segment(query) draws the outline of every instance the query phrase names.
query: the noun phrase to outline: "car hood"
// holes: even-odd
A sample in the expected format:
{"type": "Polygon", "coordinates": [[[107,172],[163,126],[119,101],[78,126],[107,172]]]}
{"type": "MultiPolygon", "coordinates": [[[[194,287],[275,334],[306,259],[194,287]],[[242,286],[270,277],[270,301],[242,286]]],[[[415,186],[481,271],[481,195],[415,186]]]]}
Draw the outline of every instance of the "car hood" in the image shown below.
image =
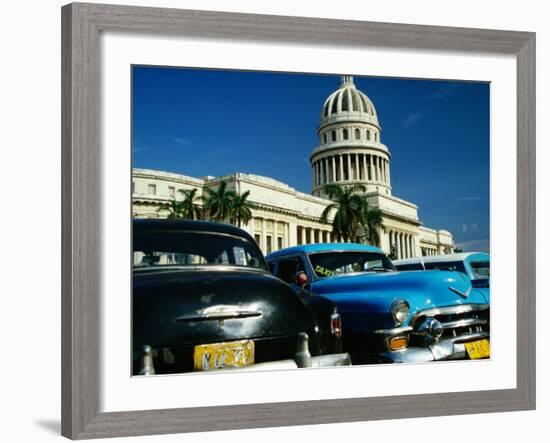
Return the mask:
{"type": "Polygon", "coordinates": [[[465,304],[487,304],[482,292],[473,290],[470,280],[463,273],[435,270],[433,271],[417,271],[377,273],[358,273],[330,277],[312,282],[312,291],[321,294],[334,301],[337,305],[347,328],[360,329],[395,328],[395,323],[390,313],[391,305],[398,300],[406,300],[410,306],[411,314],[404,324],[406,326],[414,313],[432,308],[465,304]]]}
{"type": "Polygon", "coordinates": [[[180,269],[134,272],[133,287],[133,331],[134,349],[138,349],[146,343],[154,347],[178,346],[196,343],[210,343],[248,338],[286,336],[306,331],[312,337],[313,320],[310,312],[299,297],[284,283],[267,272],[241,269],[220,270],[200,269],[186,270],[180,269]]]}

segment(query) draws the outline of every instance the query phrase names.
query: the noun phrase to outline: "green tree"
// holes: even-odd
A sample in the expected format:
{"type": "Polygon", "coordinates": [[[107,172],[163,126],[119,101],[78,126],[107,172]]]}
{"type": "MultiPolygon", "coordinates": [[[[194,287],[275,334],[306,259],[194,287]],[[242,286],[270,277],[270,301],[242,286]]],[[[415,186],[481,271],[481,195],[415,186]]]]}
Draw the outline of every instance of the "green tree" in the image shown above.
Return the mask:
{"type": "Polygon", "coordinates": [[[358,184],[347,187],[342,187],[335,184],[329,184],[324,187],[324,191],[333,202],[326,207],[321,215],[321,221],[327,223],[331,213],[335,211],[332,225],[333,233],[342,237],[346,241],[356,241],[357,231],[360,224],[363,220],[363,209],[364,205],[363,198],[359,193],[365,191],[364,186],[358,184]]]}
{"type": "Polygon", "coordinates": [[[157,212],[161,213],[162,212],[168,211],[169,212],[166,218],[170,219],[174,219],[181,218],[181,204],[174,198],[175,199],[171,199],[169,203],[164,205],[157,209],[157,212]]]}
{"type": "Polygon", "coordinates": [[[213,190],[207,186],[204,187],[203,200],[204,208],[210,219],[216,221],[224,221],[229,219],[231,214],[231,210],[235,193],[227,190],[227,182],[221,181],[217,189],[213,190]]]}
{"type": "Polygon", "coordinates": [[[252,218],[252,214],[251,210],[254,206],[251,202],[247,200],[250,194],[250,191],[246,191],[245,193],[241,194],[234,193],[232,197],[230,217],[230,223],[235,224],[240,228],[243,223],[246,224],[252,218]]]}
{"type": "Polygon", "coordinates": [[[195,188],[192,189],[184,190],[177,191],[183,196],[183,200],[179,204],[180,213],[182,218],[193,220],[201,220],[202,208],[199,202],[203,199],[195,194],[199,191],[195,188]]]}
{"type": "Polygon", "coordinates": [[[379,230],[383,227],[382,220],[382,212],[377,208],[369,208],[368,202],[364,198],[362,202],[361,219],[361,223],[363,227],[366,232],[366,238],[369,244],[376,246],[380,246],[380,239],[379,230]]]}

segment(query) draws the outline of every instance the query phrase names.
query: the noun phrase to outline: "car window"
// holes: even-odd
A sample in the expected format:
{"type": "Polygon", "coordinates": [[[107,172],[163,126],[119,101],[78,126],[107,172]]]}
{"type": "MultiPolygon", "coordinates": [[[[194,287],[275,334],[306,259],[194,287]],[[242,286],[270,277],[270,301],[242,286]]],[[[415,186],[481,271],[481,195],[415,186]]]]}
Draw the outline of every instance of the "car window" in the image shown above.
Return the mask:
{"type": "Polygon", "coordinates": [[[476,279],[489,278],[490,276],[490,266],[489,261],[484,261],[480,262],[472,262],[470,265],[476,279]]]}
{"type": "Polygon", "coordinates": [[[410,264],[400,264],[396,265],[396,268],[401,271],[407,271],[420,270],[424,270],[424,268],[421,263],[414,263],[410,264]]]}
{"type": "Polygon", "coordinates": [[[278,266],[277,277],[288,283],[294,282],[294,277],[297,271],[298,265],[298,257],[293,258],[280,260],[278,266]]]}
{"type": "Polygon", "coordinates": [[[324,278],[336,275],[359,272],[381,272],[394,271],[395,267],[391,262],[384,254],[375,252],[351,251],[332,251],[328,252],[312,253],[308,255],[317,278],[324,278]]]}
{"type": "Polygon", "coordinates": [[[189,265],[219,265],[251,267],[268,270],[258,246],[245,238],[231,235],[212,232],[163,230],[159,231],[135,232],[133,238],[133,267],[139,268],[168,265],[184,266],[189,265]]]}
{"type": "Polygon", "coordinates": [[[467,274],[463,261],[453,261],[451,262],[426,262],[424,267],[428,270],[432,270],[436,269],[443,270],[456,271],[461,272],[467,275],[467,274]]]}

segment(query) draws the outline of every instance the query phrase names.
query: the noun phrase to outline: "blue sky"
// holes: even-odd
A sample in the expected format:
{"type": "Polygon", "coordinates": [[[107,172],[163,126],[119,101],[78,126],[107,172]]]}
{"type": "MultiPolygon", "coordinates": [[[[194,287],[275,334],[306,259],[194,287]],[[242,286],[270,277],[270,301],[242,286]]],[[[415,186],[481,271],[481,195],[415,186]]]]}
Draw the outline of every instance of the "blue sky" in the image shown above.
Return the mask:
{"type": "MultiPolygon", "coordinates": [[[[317,144],[316,128],[325,98],[339,86],[339,76],[151,67],[134,67],[132,71],[132,150],[134,167],[163,170],[196,177],[223,175],[235,172],[252,173],[272,177],[306,193],[311,192],[311,171],[308,160],[310,152],[317,144]]],[[[354,77],[355,85],[370,97],[376,108],[382,129],[381,140],[392,153],[391,166],[392,194],[419,205],[419,217],[425,226],[451,230],[459,247],[465,250],[489,250],[489,84],[485,83],[367,77],[354,77]]]]}

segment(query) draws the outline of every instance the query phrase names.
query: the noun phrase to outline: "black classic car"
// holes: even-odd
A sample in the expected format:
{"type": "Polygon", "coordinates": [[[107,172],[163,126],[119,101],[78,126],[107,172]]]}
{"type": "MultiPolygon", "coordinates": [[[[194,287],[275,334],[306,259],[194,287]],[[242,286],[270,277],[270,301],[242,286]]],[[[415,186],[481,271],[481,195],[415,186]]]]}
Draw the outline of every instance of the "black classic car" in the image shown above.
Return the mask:
{"type": "Polygon", "coordinates": [[[147,375],[209,370],[248,368],[266,369],[350,365],[349,355],[341,352],[341,323],[333,302],[325,298],[300,297],[287,284],[270,274],[262,254],[254,240],[248,233],[232,225],[198,221],[135,219],[133,225],[133,375],[147,375]]]}

